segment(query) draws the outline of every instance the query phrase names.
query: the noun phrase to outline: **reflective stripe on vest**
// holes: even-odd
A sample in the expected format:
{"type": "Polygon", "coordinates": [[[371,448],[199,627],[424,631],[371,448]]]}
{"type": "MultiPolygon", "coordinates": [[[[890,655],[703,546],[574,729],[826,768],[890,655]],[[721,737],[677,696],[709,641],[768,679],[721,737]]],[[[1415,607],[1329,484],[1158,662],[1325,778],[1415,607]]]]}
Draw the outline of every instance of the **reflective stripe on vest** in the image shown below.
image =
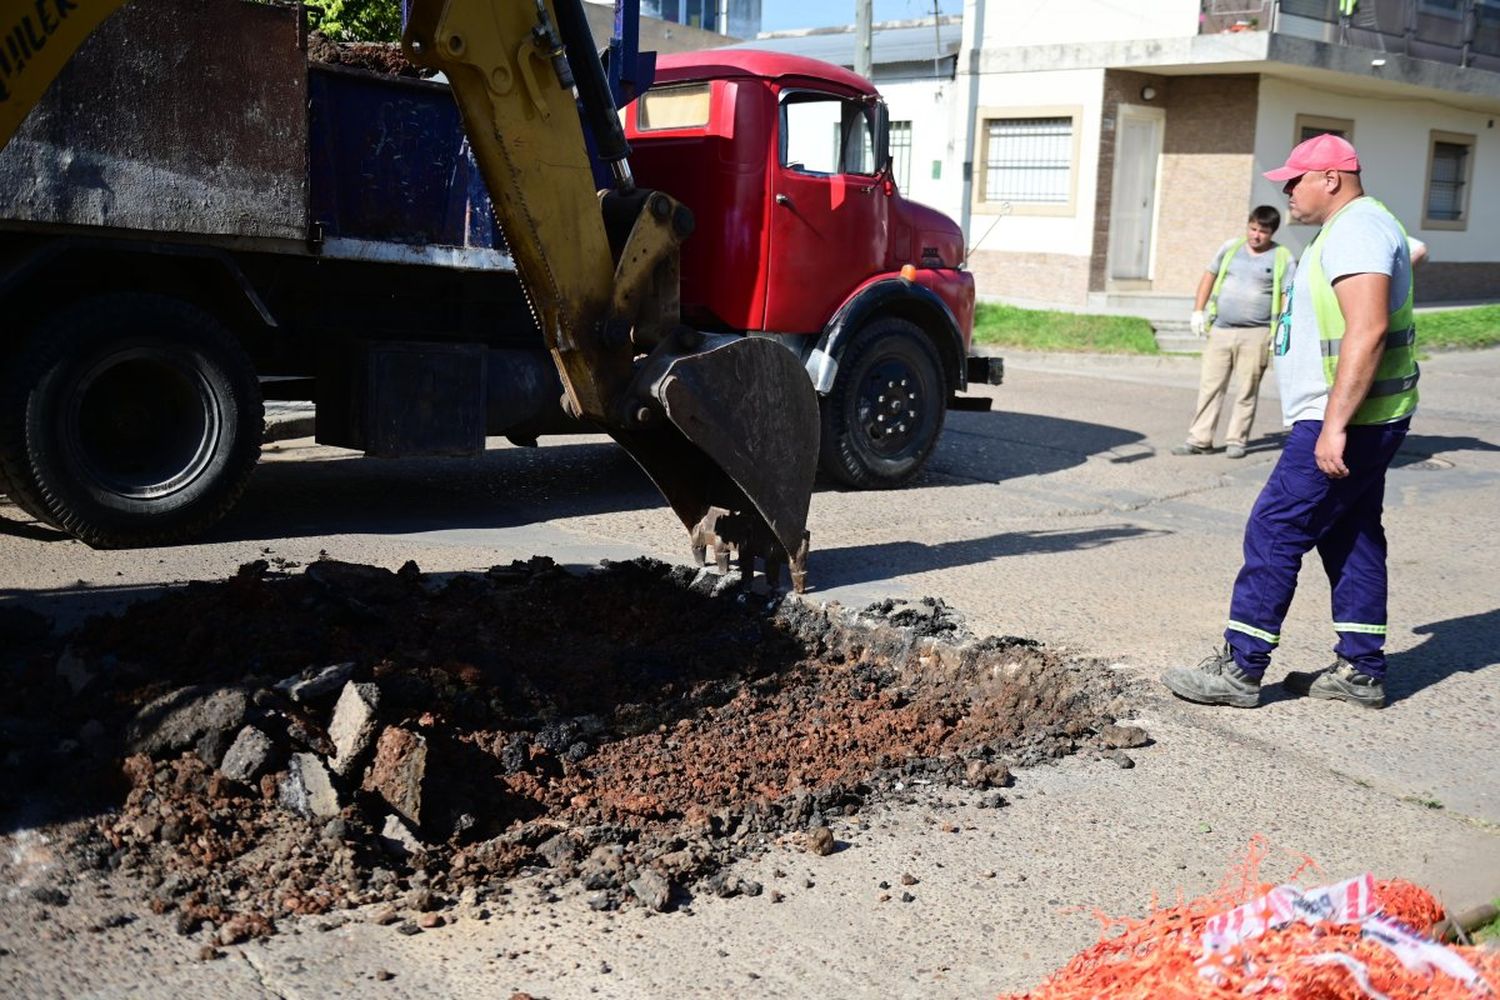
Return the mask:
{"type": "MultiPolygon", "coordinates": [[[[1402,305],[1389,314],[1384,349],[1369,392],[1351,420],[1356,425],[1389,423],[1404,418],[1414,410],[1418,400],[1417,385],[1420,373],[1416,360],[1413,300],[1414,281],[1409,281],[1408,290],[1402,305]]],[[[1317,323],[1326,385],[1331,388],[1334,383],[1345,325],[1336,294],[1322,267],[1321,256],[1323,243],[1348,204],[1327,222],[1303,254],[1298,281],[1307,280],[1317,323]]],[[[1365,196],[1355,201],[1367,201],[1390,217],[1405,238],[1404,226],[1379,201],[1365,196]]]]}
{"type": "MultiPolygon", "coordinates": [[[[1281,296],[1286,268],[1291,259],[1291,253],[1287,248],[1277,245],[1274,252],[1273,265],[1273,280],[1270,327],[1274,329],[1280,321],[1281,313],[1281,296]]],[[[1232,243],[1225,251],[1217,274],[1211,290],[1205,313],[1207,325],[1211,328],[1217,316],[1217,300],[1228,273],[1232,259],[1247,242],[1243,237],[1232,243]]]]}

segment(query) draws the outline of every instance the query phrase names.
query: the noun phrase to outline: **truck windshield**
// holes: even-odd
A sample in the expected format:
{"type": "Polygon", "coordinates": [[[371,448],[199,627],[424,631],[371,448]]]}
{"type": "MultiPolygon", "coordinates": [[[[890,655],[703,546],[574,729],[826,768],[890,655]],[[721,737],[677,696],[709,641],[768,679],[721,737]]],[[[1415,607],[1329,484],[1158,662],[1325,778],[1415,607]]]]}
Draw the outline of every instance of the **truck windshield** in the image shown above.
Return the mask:
{"type": "Polygon", "coordinates": [[[781,105],[780,161],[784,167],[802,172],[824,174],[846,173],[873,175],[877,169],[874,138],[875,128],[870,107],[862,102],[816,92],[797,91],[784,94],[781,105]]]}

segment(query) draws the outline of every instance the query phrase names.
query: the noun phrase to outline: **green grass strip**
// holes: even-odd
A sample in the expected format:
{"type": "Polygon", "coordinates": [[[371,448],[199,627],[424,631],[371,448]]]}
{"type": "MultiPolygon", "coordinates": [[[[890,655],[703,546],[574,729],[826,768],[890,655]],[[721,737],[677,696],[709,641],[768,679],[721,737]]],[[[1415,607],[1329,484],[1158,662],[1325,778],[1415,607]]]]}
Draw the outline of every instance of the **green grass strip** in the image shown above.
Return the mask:
{"type": "Polygon", "coordinates": [[[1146,320],[1135,317],[1074,314],[1065,312],[1023,309],[1001,304],[981,303],[977,306],[973,341],[977,344],[1049,352],[1064,352],[1155,355],[1160,353],[1152,328],[1146,320]]]}
{"type": "MultiPolygon", "coordinates": [[[[1473,937],[1476,943],[1484,944],[1492,942],[1500,941],[1500,918],[1475,930],[1473,937]]],[[[1496,907],[1500,909],[1500,897],[1491,901],[1496,907]]]]}
{"type": "Polygon", "coordinates": [[[1500,345],[1500,305],[1419,313],[1416,318],[1418,347],[1425,350],[1462,349],[1480,349],[1500,345]]]}

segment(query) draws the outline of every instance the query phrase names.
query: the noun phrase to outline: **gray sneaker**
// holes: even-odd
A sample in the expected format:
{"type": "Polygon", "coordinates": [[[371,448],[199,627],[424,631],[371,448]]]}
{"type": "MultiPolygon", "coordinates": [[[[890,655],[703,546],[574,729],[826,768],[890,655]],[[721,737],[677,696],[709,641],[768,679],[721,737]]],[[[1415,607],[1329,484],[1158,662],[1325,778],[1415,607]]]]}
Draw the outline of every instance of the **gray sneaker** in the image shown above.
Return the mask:
{"type": "Polygon", "coordinates": [[[1208,657],[1193,668],[1175,668],[1163,674],[1162,681],[1176,696],[1201,704],[1222,704],[1245,708],[1255,707],[1259,704],[1261,684],[1260,679],[1243,671],[1235,662],[1230,648],[1227,642],[1221,650],[1208,657]]]}
{"type": "Polygon", "coordinates": [[[1382,681],[1359,671],[1348,661],[1340,657],[1333,665],[1321,671],[1311,672],[1290,672],[1282,681],[1283,687],[1294,693],[1324,700],[1337,700],[1372,709],[1384,708],[1385,694],[1382,681]]]}
{"type": "Polygon", "coordinates": [[[1246,449],[1243,445],[1235,444],[1230,444],[1226,446],[1225,454],[1228,459],[1243,459],[1246,455],[1246,449]]]}
{"type": "Polygon", "coordinates": [[[1204,446],[1189,442],[1185,442],[1175,446],[1171,450],[1171,454],[1179,456],[1185,456],[1207,454],[1212,452],[1211,446],[1204,446]]]}

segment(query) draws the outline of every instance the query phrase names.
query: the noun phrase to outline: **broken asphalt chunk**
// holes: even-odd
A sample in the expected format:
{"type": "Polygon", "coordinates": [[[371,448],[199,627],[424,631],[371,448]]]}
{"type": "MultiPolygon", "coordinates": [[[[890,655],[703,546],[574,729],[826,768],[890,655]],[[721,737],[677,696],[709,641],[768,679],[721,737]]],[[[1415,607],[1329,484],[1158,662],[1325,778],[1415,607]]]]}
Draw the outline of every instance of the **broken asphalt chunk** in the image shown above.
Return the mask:
{"type": "Polygon", "coordinates": [[[291,756],[287,772],[278,789],[278,800],[290,810],[307,817],[325,819],[338,815],[341,809],[338,793],[333,784],[331,775],[316,754],[298,753],[291,756]]]}
{"type": "Polygon", "coordinates": [[[347,684],[355,672],[356,664],[351,661],[329,665],[319,669],[309,668],[276,684],[276,688],[296,703],[305,704],[331,694],[347,684]]]}
{"type": "Polygon", "coordinates": [[[329,764],[333,771],[342,777],[351,777],[363,763],[373,745],[379,726],[376,714],[379,703],[379,688],[373,683],[355,683],[346,683],[336,705],[327,732],[335,748],[329,764]]]}

